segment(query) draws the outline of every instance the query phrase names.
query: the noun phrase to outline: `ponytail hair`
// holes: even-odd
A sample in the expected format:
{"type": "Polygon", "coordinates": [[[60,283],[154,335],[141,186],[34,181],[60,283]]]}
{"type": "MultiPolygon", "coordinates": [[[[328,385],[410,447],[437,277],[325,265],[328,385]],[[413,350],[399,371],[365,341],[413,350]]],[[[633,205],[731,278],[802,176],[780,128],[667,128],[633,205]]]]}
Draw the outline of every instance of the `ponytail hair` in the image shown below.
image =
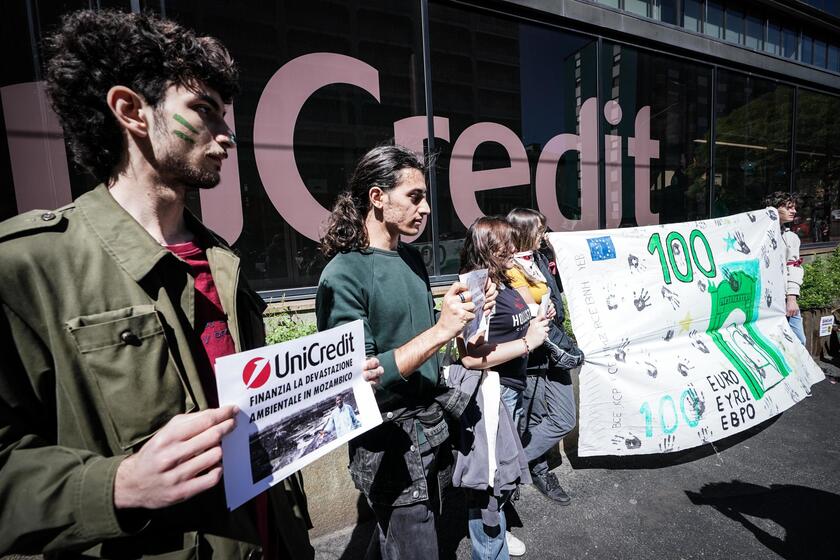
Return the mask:
{"type": "Polygon", "coordinates": [[[366,217],[358,210],[365,205],[354,200],[353,194],[349,191],[344,191],[338,196],[328,219],[326,231],[321,240],[321,250],[327,258],[331,258],[340,252],[345,252],[357,248],[365,248],[369,245],[367,233],[364,223],[366,217]]]}
{"type": "Polygon", "coordinates": [[[402,177],[402,171],[406,169],[416,169],[425,175],[428,165],[416,154],[407,148],[396,145],[382,145],[372,149],[362,157],[352,175],[347,189],[338,196],[326,224],[326,230],[321,240],[321,250],[328,259],[339,253],[367,249],[369,242],[365,221],[370,210],[369,190],[375,186],[386,192],[395,188],[402,177]]]}

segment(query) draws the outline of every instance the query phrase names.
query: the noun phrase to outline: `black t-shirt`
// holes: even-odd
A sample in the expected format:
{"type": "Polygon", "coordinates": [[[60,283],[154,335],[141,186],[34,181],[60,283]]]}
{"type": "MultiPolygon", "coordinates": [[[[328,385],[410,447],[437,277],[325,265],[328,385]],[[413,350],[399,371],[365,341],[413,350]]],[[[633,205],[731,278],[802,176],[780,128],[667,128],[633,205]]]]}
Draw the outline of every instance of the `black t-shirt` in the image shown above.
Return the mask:
{"type": "MultiPolygon", "coordinates": [[[[501,288],[497,296],[495,310],[489,322],[488,343],[501,343],[523,338],[528,329],[531,318],[531,314],[527,304],[520,294],[513,288],[501,288]]],[[[526,383],[527,354],[526,356],[524,343],[522,347],[523,355],[492,368],[499,373],[502,385],[518,390],[524,390],[526,383]]]]}

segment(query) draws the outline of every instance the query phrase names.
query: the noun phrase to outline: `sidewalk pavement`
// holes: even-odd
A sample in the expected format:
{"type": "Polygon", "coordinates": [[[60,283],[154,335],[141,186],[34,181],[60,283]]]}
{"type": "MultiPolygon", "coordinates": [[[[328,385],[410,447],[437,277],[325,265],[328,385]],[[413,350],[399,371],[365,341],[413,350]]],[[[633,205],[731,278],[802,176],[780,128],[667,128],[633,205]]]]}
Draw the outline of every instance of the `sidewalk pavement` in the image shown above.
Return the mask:
{"type": "MultiPolygon", "coordinates": [[[[755,428],[701,448],[664,455],[623,458],[613,457],[581,458],[574,455],[574,440],[553,471],[573,499],[569,507],[558,507],[529,486],[523,488],[516,508],[524,526],[513,530],[529,547],[524,559],[789,559],[840,559],[840,386],[822,382],[812,388],[813,396],[755,428]]],[[[316,559],[361,560],[374,526],[369,522],[315,539],[316,559]]],[[[457,493],[449,496],[441,524],[441,559],[470,559],[470,548],[466,530],[466,515],[457,493]]]]}

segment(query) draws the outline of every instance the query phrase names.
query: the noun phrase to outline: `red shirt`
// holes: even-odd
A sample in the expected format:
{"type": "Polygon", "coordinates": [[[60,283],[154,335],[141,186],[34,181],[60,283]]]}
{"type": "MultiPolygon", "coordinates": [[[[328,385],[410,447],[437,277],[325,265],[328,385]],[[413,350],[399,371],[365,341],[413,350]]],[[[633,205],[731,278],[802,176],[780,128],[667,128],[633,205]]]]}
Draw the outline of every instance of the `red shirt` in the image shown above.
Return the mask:
{"type": "Polygon", "coordinates": [[[223,310],[204,249],[194,241],[184,243],[167,246],[170,251],[183,260],[190,266],[195,286],[195,296],[194,311],[195,331],[199,336],[202,343],[197,359],[200,373],[209,405],[213,407],[218,407],[218,398],[215,381],[215,359],[235,353],[235,345],[228,329],[227,315],[223,310]]]}
{"type": "MultiPolygon", "coordinates": [[[[223,309],[211,272],[205,251],[195,240],[189,242],[166,246],[170,251],[190,265],[195,287],[195,300],[194,309],[195,331],[202,341],[201,352],[196,356],[202,383],[210,407],[218,407],[218,396],[215,381],[215,359],[235,353],[235,345],[228,328],[227,316],[223,309]]],[[[267,559],[275,558],[276,554],[268,533],[268,509],[267,494],[263,493],[255,498],[254,505],[256,512],[258,530],[263,548],[263,556],[267,559]]]]}

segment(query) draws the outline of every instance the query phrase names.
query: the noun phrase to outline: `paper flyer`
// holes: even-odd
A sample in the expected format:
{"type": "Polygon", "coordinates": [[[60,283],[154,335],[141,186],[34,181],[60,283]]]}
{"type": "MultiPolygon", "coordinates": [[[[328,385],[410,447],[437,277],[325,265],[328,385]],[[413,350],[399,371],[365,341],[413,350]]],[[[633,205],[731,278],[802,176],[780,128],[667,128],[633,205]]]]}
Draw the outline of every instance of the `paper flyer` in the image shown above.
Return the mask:
{"type": "Polygon", "coordinates": [[[298,339],[224,357],[216,360],[216,376],[220,405],[236,405],[240,408],[235,429],[222,440],[224,483],[228,508],[233,510],[260,493],[358,435],[380,424],[381,418],[371,386],[362,377],[365,352],[363,324],[361,320],[298,339]]]}
{"type": "Polygon", "coordinates": [[[471,301],[475,304],[475,318],[464,328],[463,335],[465,341],[469,340],[476,334],[480,332],[487,332],[489,322],[489,318],[483,312],[485,297],[485,290],[488,274],[487,269],[479,269],[468,273],[459,275],[459,281],[468,286],[471,297],[471,301]]]}

